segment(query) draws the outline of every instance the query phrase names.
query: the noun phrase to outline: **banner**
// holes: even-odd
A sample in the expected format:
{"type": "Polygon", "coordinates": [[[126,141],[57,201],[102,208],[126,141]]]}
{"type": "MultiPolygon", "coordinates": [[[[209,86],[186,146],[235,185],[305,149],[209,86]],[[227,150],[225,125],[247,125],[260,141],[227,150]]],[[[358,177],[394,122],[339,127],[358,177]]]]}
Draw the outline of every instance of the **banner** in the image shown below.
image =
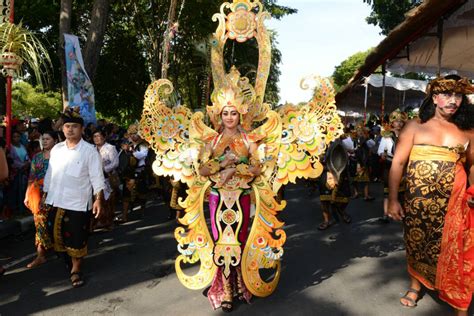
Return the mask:
{"type": "Polygon", "coordinates": [[[70,107],[78,107],[81,115],[86,125],[90,123],[96,124],[96,116],[93,85],[85,70],[84,64],[79,42],[78,37],[70,34],[64,34],[65,42],[65,49],[66,65],[68,89],[68,102],[70,107]]]}
{"type": "Polygon", "coordinates": [[[0,3],[0,7],[1,19],[0,23],[2,23],[9,22],[10,16],[10,0],[1,0],[0,3]]]}

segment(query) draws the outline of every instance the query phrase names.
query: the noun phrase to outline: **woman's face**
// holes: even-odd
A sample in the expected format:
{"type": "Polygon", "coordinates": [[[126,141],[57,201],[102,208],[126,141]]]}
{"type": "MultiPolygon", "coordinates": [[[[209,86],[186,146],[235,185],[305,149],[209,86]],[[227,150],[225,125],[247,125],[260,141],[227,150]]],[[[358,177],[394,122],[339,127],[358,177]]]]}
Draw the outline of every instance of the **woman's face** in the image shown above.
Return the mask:
{"type": "Polygon", "coordinates": [[[101,133],[95,133],[93,136],[93,140],[95,145],[100,146],[101,146],[105,143],[105,139],[102,135],[101,133]]]}
{"type": "Polygon", "coordinates": [[[14,132],[12,135],[12,140],[11,140],[13,145],[18,145],[20,144],[21,136],[18,132],[14,132]]]}
{"type": "Polygon", "coordinates": [[[56,143],[56,142],[52,136],[51,138],[51,135],[44,133],[42,139],[42,143],[43,149],[48,150],[52,149],[52,148],[56,143]]]}
{"type": "Polygon", "coordinates": [[[402,127],[403,129],[404,123],[405,122],[397,120],[392,122],[392,126],[393,130],[397,131],[401,131],[402,127]]]}
{"type": "Polygon", "coordinates": [[[239,123],[240,117],[238,112],[235,107],[224,107],[221,114],[222,121],[225,128],[232,129],[236,127],[239,123]]]}

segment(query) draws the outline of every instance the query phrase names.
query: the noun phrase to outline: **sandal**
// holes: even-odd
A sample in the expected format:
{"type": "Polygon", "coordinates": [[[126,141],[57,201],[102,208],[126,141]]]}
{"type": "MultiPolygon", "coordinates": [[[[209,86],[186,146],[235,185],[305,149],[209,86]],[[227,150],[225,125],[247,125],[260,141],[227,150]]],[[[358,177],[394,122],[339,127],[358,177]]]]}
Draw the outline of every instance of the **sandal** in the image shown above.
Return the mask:
{"type": "Polygon", "coordinates": [[[413,288],[409,288],[406,293],[400,300],[400,304],[406,307],[413,308],[417,306],[417,302],[419,299],[420,294],[420,290],[417,290],[413,288]],[[414,300],[412,297],[408,296],[411,292],[412,293],[416,295],[416,297],[414,300]],[[401,301],[404,300],[408,303],[406,304],[405,304],[401,301]]]}
{"type": "Polygon", "coordinates": [[[83,277],[81,272],[80,271],[78,272],[72,272],[70,276],[71,283],[74,288],[78,288],[84,285],[84,282],[83,277]]]}
{"type": "Polygon", "coordinates": [[[342,216],[342,218],[343,222],[347,224],[351,223],[352,219],[351,216],[345,213],[342,216]]]}
{"type": "Polygon", "coordinates": [[[29,269],[34,268],[43,264],[46,262],[46,258],[44,257],[36,257],[33,261],[25,266],[29,269]]]}
{"type": "Polygon", "coordinates": [[[127,222],[127,220],[122,217],[118,216],[114,218],[114,222],[118,224],[122,224],[127,222]]]}
{"type": "Polygon", "coordinates": [[[221,307],[223,311],[228,313],[232,311],[233,309],[233,303],[230,301],[222,301],[221,303],[221,307]]]}
{"type": "Polygon", "coordinates": [[[318,226],[318,230],[325,230],[329,228],[331,226],[332,226],[333,223],[328,221],[324,221],[318,226]]]}

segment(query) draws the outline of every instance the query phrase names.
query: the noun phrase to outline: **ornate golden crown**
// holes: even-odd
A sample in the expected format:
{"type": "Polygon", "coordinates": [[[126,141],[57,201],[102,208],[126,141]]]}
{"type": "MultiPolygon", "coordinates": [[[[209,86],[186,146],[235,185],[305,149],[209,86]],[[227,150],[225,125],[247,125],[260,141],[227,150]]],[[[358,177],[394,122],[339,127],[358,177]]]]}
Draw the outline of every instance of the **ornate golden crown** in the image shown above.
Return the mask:
{"type": "Polygon", "coordinates": [[[405,112],[403,112],[398,109],[394,111],[389,115],[389,123],[391,124],[396,121],[400,121],[405,122],[408,120],[408,114],[405,112]]]}

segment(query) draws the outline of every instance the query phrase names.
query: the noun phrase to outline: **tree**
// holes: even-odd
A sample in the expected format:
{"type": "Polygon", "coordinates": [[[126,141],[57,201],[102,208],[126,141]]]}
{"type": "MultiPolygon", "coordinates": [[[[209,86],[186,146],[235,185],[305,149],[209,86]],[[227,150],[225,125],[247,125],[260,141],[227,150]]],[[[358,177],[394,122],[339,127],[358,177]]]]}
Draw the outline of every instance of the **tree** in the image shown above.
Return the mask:
{"type": "MultiPolygon", "coordinates": [[[[139,118],[143,101],[143,94],[148,83],[161,77],[161,56],[163,39],[167,29],[170,0],[106,0],[110,1],[106,28],[94,83],[96,98],[96,109],[104,115],[122,121],[131,121],[139,118]]],[[[176,0],[176,19],[180,26],[172,39],[169,62],[168,77],[173,83],[182,102],[193,108],[201,108],[208,104],[208,91],[213,91],[209,84],[209,60],[207,45],[210,36],[215,30],[216,25],[211,19],[213,14],[219,11],[220,5],[225,1],[207,0],[190,1],[176,0]]],[[[74,1],[70,0],[22,0],[15,8],[15,14],[22,19],[27,26],[34,30],[41,30],[43,37],[49,41],[53,57],[58,50],[62,52],[62,46],[59,42],[59,25],[57,19],[61,1],[70,1],[72,5],[70,16],[70,28],[69,32],[78,36],[84,49],[91,21],[89,14],[95,0],[74,1]]],[[[245,45],[235,45],[234,55],[230,49],[225,53],[229,64],[233,55],[242,75],[248,74],[252,76],[251,70],[257,67],[255,42],[245,45]]],[[[276,104],[277,100],[279,69],[281,54],[275,46],[276,40],[273,44],[273,61],[267,86],[267,100],[276,104]]],[[[273,17],[278,19],[285,15],[293,13],[297,10],[276,4],[277,0],[263,0],[263,4],[273,17]]],[[[54,75],[52,89],[61,89],[60,58],[53,58],[54,75]]]]}
{"type": "Polygon", "coordinates": [[[12,92],[12,103],[13,113],[17,116],[36,117],[43,118],[47,117],[56,118],[62,109],[61,95],[57,92],[46,92],[38,88],[33,87],[32,85],[26,82],[21,81],[14,84],[12,92]]]}
{"type": "Polygon", "coordinates": [[[405,19],[405,13],[414,7],[419,5],[420,1],[410,0],[362,0],[366,3],[371,6],[372,10],[370,16],[366,18],[367,23],[377,26],[377,25],[382,29],[381,34],[386,35],[394,28],[399,24],[405,19]]]}
{"type": "Polygon", "coordinates": [[[363,52],[358,52],[352,55],[345,60],[339,65],[335,67],[335,70],[332,76],[335,84],[336,91],[338,91],[344,86],[345,86],[352,77],[357,69],[362,66],[365,60],[368,55],[372,50],[372,48],[368,50],[363,52]]]}

